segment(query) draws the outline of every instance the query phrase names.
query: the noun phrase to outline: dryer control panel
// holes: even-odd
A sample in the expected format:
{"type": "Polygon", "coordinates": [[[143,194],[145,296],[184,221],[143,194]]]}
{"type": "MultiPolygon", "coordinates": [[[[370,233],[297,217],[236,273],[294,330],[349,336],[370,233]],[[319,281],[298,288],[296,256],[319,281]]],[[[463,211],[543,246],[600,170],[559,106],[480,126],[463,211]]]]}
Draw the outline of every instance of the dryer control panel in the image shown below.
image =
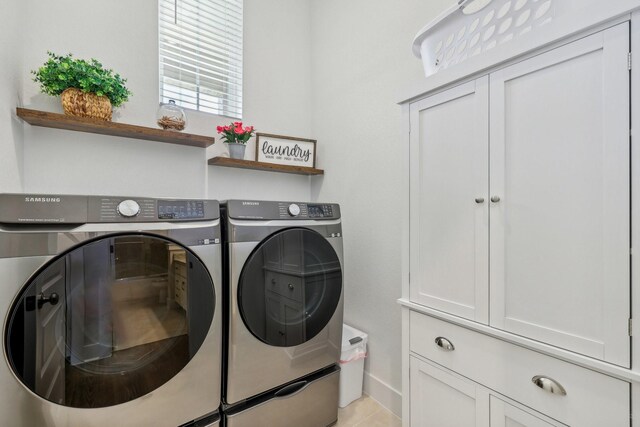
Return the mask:
{"type": "Polygon", "coordinates": [[[282,220],[286,219],[313,220],[334,220],[340,218],[340,208],[338,204],[324,203],[288,202],[261,201],[249,200],[231,200],[227,202],[227,210],[229,218],[249,220],[282,220]]]}

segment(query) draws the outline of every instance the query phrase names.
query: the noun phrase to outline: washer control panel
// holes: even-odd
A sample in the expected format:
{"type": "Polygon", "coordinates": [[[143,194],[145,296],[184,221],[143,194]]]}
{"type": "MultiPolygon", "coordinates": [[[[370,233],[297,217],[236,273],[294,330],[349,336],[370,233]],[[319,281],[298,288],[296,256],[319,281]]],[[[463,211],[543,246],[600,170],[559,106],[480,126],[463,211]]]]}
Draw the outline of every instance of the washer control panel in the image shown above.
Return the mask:
{"type": "Polygon", "coordinates": [[[117,222],[140,221],[153,221],[155,218],[155,199],[139,199],[116,197],[102,197],[98,198],[89,198],[89,214],[92,220],[100,222],[117,222]]]}
{"type": "Polygon", "coordinates": [[[299,215],[301,211],[300,206],[297,204],[293,203],[289,205],[288,210],[289,215],[295,217],[299,215]]]}
{"type": "Polygon", "coordinates": [[[129,217],[133,217],[137,216],[140,212],[140,206],[135,200],[128,199],[119,203],[117,207],[117,211],[121,216],[129,218],[129,217]]]}
{"type": "Polygon", "coordinates": [[[204,219],[204,202],[195,200],[173,200],[175,201],[158,200],[157,209],[158,207],[158,219],[204,219]]]}
{"type": "Polygon", "coordinates": [[[219,218],[219,202],[212,200],[153,199],[141,198],[107,197],[91,197],[88,201],[88,207],[89,221],[104,222],[166,222],[208,220],[219,218]]]}
{"type": "Polygon", "coordinates": [[[309,218],[316,218],[333,217],[333,208],[331,204],[317,205],[313,205],[309,204],[308,207],[309,218]]]}
{"type": "Polygon", "coordinates": [[[340,210],[339,205],[326,203],[283,202],[236,200],[231,200],[227,202],[227,211],[229,217],[239,219],[270,220],[288,219],[305,220],[311,219],[316,220],[334,220],[340,218],[340,210]]]}
{"type": "Polygon", "coordinates": [[[219,202],[215,200],[200,199],[200,200],[142,198],[132,197],[100,196],[0,193],[0,223],[71,223],[75,224],[90,223],[169,222],[208,220],[215,220],[220,218],[219,202]]]}

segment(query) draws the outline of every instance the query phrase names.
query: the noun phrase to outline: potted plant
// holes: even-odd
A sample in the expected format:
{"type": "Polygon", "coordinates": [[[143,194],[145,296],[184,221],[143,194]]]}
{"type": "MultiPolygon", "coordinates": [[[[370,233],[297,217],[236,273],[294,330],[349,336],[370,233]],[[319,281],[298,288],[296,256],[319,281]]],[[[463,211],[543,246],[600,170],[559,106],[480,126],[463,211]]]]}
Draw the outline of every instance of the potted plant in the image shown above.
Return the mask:
{"type": "Polygon", "coordinates": [[[217,127],[217,133],[222,135],[221,137],[224,143],[226,143],[229,150],[230,157],[236,159],[244,159],[244,155],[247,142],[254,134],[254,126],[243,127],[243,122],[234,122],[229,125],[217,127]]]}
{"type": "Polygon", "coordinates": [[[102,64],[93,58],[89,61],[73,58],[71,53],[62,57],[48,51],[49,59],[36,71],[31,72],[35,75],[34,81],[40,83],[40,88],[43,93],[54,96],[61,95],[62,106],[65,114],[83,117],[90,117],[110,121],[112,117],[112,107],[118,107],[128,100],[131,93],[125,86],[126,80],[112,70],[103,68],[102,64]]]}

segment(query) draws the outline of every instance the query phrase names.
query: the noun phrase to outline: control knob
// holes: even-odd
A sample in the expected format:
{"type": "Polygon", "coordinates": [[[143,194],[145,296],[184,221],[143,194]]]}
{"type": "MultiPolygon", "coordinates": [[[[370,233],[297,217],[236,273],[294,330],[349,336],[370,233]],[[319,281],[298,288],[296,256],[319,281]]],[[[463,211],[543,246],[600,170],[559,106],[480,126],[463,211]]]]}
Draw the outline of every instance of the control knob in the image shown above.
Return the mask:
{"type": "Polygon", "coordinates": [[[300,213],[300,209],[299,205],[295,204],[290,204],[288,208],[288,213],[292,216],[294,217],[299,215],[300,213]]]}
{"type": "Polygon", "coordinates": [[[122,216],[128,218],[137,216],[140,212],[140,206],[136,201],[128,199],[120,202],[117,208],[118,213],[122,216]]]}

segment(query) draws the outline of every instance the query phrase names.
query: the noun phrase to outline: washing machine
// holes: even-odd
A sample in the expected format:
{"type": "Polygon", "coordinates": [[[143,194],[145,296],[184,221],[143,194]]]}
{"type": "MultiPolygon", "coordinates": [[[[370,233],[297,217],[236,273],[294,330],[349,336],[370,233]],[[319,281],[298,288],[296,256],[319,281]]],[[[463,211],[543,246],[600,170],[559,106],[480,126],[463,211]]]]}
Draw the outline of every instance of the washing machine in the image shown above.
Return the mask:
{"type": "Polygon", "coordinates": [[[245,200],[231,200],[223,204],[223,222],[226,239],[225,258],[228,323],[226,342],[226,373],[223,391],[227,426],[326,426],[337,420],[338,377],[343,315],[343,255],[340,210],[338,204],[302,203],[245,200]],[[291,420],[307,419],[303,425],[291,420]]]}
{"type": "Polygon", "coordinates": [[[218,201],[64,195],[0,194],[0,309],[3,313],[2,338],[3,357],[0,363],[0,426],[145,426],[218,425],[220,421],[222,323],[221,296],[221,234],[218,201]]]}

